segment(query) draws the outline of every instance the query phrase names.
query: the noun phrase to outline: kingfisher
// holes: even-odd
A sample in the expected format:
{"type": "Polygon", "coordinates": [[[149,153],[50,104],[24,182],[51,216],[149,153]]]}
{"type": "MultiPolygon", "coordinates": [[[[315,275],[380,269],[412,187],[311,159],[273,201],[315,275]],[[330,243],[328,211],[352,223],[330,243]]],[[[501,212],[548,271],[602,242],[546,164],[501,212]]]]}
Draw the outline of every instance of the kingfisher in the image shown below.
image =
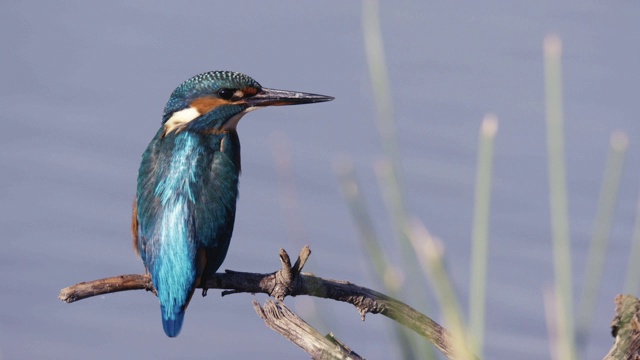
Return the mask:
{"type": "Polygon", "coordinates": [[[180,333],[186,309],[197,285],[203,286],[203,297],[206,293],[206,282],[220,267],[227,253],[234,226],[239,177],[241,170],[239,138],[236,129],[239,120],[248,112],[267,106],[295,105],[331,101],[334,97],[300,92],[265,88],[249,76],[233,71],[212,71],[189,78],[173,91],[165,108],[161,126],[142,155],[137,182],[137,192],[133,208],[132,229],[135,249],[152,279],[160,304],[163,329],[167,336],[174,337],[180,333]]]}

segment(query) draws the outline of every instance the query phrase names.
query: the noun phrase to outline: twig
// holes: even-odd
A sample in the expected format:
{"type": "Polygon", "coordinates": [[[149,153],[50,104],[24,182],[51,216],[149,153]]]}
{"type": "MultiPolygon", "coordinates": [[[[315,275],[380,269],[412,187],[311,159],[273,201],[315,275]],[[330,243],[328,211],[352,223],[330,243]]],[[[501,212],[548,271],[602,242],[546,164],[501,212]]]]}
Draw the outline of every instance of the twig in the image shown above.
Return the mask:
{"type": "Polygon", "coordinates": [[[148,274],[141,275],[135,274],[124,275],[101,279],[88,282],[82,282],[72,286],[62,289],[59,296],[60,300],[70,303],[90,297],[104,294],[130,290],[145,290],[150,291],[157,295],[156,291],[148,274]]]}
{"type": "Polygon", "coordinates": [[[333,337],[329,338],[323,336],[317,331],[294,313],[281,302],[277,303],[269,299],[262,308],[257,300],[253,300],[254,309],[265,322],[267,326],[277,332],[297,345],[311,355],[312,359],[346,359],[361,360],[362,358],[343,344],[333,337]]]}
{"type": "MultiPolygon", "coordinates": [[[[277,272],[264,274],[229,271],[213,275],[206,284],[207,289],[224,289],[222,296],[238,293],[264,293],[281,300],[286,296],[294,296],[305,295],[336,300],[349,303],[357,307],[363,321],[366,313],[381,314],[394,320],[411,329],[429,341],[450,359],[454,359],[452,340],[448,331],[428,317],[409,306],[384,294],[344,281],[325,279],[306,273],[300,272],[310,253],[308,246],[304,246],[293,268],[286,252],[281,249],[280,256],[283,268],[277,272]]],[[[69,303],[90,297],[119,291],[144,289],[154,291],[150,276],[146,275],[126,275],[80,283],[61,290],[59,299],[69,303]]]]}

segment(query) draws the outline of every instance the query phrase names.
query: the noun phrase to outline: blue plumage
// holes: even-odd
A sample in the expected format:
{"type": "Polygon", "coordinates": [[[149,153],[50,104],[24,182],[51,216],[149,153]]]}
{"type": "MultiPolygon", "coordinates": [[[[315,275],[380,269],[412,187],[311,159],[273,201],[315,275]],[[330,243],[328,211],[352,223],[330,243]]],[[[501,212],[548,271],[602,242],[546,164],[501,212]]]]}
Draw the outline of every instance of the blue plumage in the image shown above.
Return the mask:
{"type": "Polygon", "coordinates": [[[221,265],[227,253],[234,225],[240,167],[240,145],[235,126],[245,113],[258,107],[273,105],[291,105],[327,101],[333,99],[326,96],[262,88],[256,81],[243,74],[225,71],[217,71],[198,75],[184,82],[173,92],[165,109],[163,124],[143,154],[139,172],[133,220],[134,246],[139,253],[158,293],[164,332],[171,337],[177,336],[181,329],[186,308],[196,287],[203,284],[221,265]]]}

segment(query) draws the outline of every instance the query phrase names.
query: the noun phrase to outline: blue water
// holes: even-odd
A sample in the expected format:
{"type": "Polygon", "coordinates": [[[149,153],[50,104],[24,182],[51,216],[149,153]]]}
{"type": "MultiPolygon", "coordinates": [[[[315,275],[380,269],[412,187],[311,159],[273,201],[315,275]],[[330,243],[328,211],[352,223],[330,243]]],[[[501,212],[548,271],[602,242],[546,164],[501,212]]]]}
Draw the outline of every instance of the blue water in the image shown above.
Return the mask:
{"type": "MultiPolygon", "coordinates": [[[[140,156],[159,126],[164,103],[175,86],[194,74],[219,68],[246,72],[265,86],[333,95],[337,100],[325,104],[267,109],[247,115],[238,125],[244,157],[235,233],[223,268],[266,273],[278,269],[277,251],[282,246],[294,254],[306,243],[314,252],[306,270],[328,278],[347,279],[364,286],[379,287],[371,275],[332,168],[332,161],[345,154],[352,157],[378,229],[387,249],[396,249],[373,168],[382,153],[374,121],[374,106],[363,47],[360,2],[142,2],[6,1],[0,4],[0,120],[0,225],[3,235],[0,259],[0,357],[4,359],[55,358],[302,358],[306,354],[265,327],[251,307],[252,294],[219,298],[219,291],[210,291],[208,298],[193,297],[180,337],[171,340],[162,333],[156,298],[144,291],[112,294],[67,305],[57,300],[58,290],[80,281],[143,271],[142,262],[134,256],[129,231],[130,213],[140,156]],[[274,143],[289,140],[298,206],[291,212],[272,153],[274,143]]],[[[640,100],[640,3],[588,1],[576,4],[549,1],[520,3],[501,1],[478,4],[383,2],[380,6],[409,210],[446,244],[447,264],[462,300],[468,296],[471,221],[478,127],[485,112],[495,112],[500,120],[495,156],[487,315],[486,358],[546,359],[550,358],[542,292],[553,285],[548,207],[543,87],[542,40],[551,31],[562,36],[568,175],[575,295],[579,292],[611,130],[620,129],[629,134],[630,144],[605,271],[586,359],[601,359],[612,343],[609,332],[614,296],[622,290],[640,181],[640,100]]],[[[368,359],[396,358],[385,318],[371,314],[363,324],[354,308],[344,304],[299,298],[286,300],[302,314],[315,305],[322,319],[309,320],[323,332],[330,331],[368,359]]],[[[442,320],[433,304],[428,315],[442,320]]]]}

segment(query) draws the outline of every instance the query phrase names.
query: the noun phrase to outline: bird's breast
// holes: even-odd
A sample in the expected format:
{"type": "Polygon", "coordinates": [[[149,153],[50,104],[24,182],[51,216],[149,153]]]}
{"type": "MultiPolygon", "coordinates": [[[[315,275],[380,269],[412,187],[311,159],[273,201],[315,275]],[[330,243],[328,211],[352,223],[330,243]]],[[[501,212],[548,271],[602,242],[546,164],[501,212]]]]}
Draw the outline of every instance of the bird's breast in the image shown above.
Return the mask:
{"type": "Polygon", "coordinates": [[[193,244],[196,248],[216,246],[219,241],[228,241],[232,233],[238,189],[238,180],[240,164],[239,143],[236,134],[202,134],[185,131],[155,139],[144,154],[138,181],[138,217],[143,237],[155,242],[152,238],[157,241],[186,242],[193,244]],[[169,224],[174,229],[178,224],[183,230],[180,236],[166,237],[169,224]]]}

